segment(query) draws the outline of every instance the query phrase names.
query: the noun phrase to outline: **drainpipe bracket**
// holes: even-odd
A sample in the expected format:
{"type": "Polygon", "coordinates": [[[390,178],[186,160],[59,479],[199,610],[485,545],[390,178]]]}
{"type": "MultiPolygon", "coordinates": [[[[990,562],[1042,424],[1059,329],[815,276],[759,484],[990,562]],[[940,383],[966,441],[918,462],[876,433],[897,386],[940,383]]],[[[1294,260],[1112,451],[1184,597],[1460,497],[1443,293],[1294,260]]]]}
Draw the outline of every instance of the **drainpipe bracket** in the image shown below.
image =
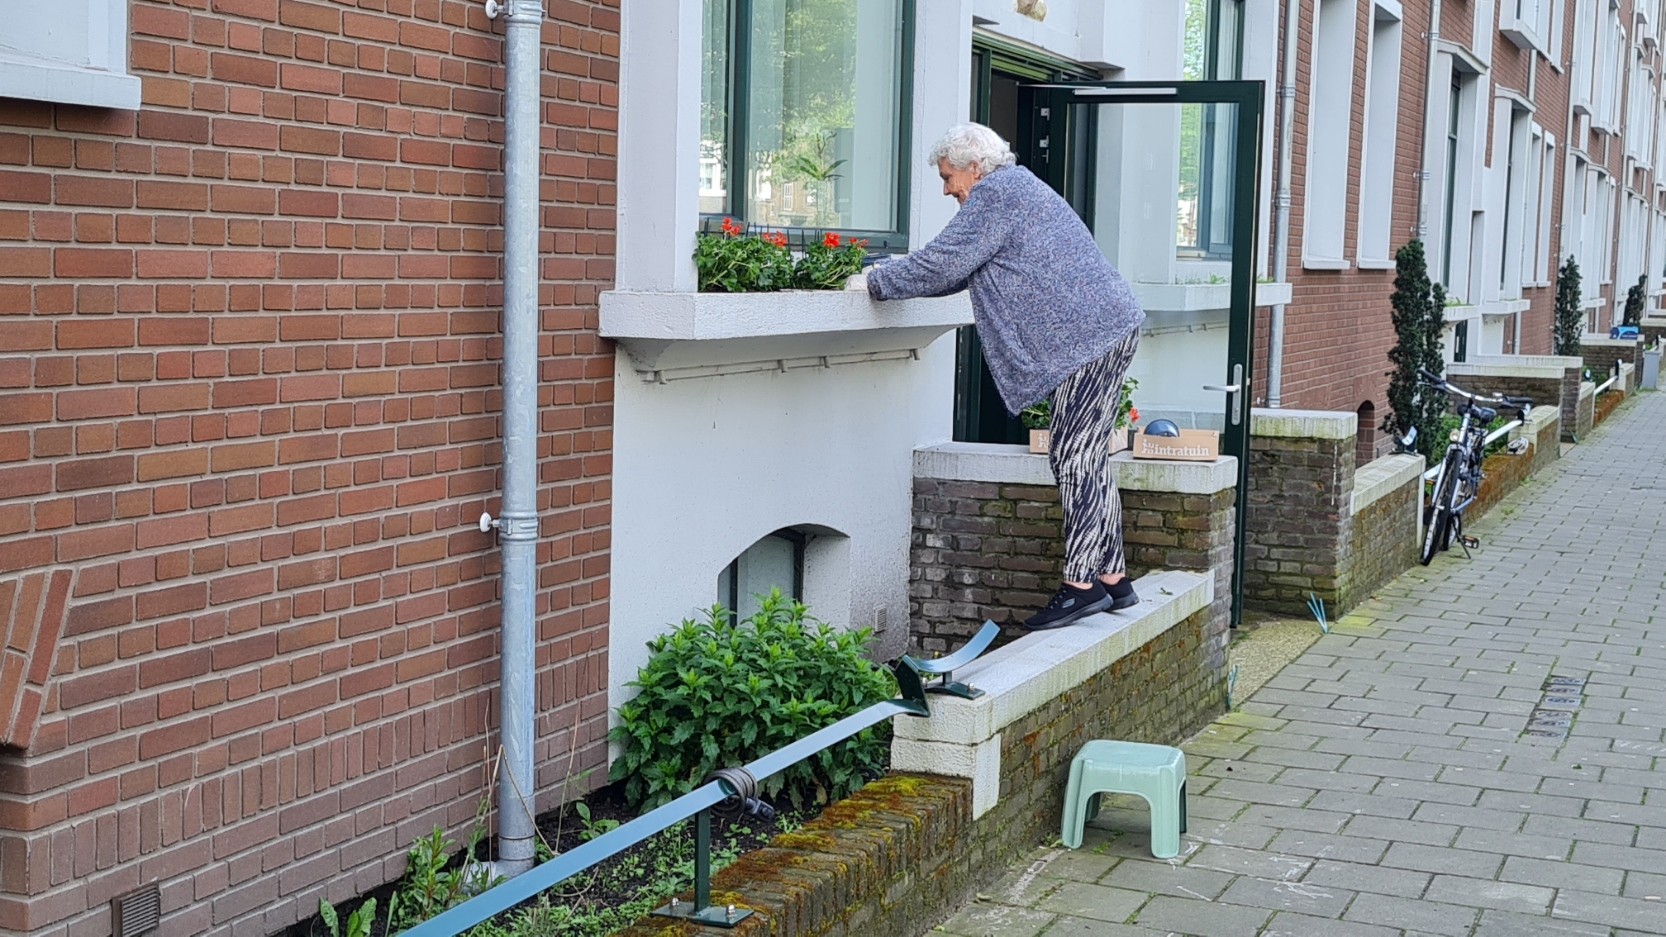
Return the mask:
{"type": "Polygon", "coordinates": [[[505,515],[494,519],[489,512],[483,512],[477,520],[478,529],[483,533],[497,531],[501,540],[535,540],[539,529],[539,519],[534,515],[510,517],[505,515]]]}

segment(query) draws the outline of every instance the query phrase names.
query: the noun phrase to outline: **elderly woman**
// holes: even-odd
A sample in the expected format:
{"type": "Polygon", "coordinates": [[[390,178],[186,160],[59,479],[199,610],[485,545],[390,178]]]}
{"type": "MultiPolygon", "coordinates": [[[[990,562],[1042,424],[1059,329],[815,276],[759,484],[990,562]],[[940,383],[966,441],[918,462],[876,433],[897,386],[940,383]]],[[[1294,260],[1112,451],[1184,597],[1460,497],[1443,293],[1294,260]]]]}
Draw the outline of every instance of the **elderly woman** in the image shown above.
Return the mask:
{"type": "Polygon", "coordinates": [[[940,234],[922,249],[870,269],[864,284],[874,300],[893,300],[970,290],[976,326],[990,371],[1011,414],[1053,395],[1050,458],[1064,512],[1065,560],[1062,584],[1047,605],[1023,624],[1030,629],[1058,628],[1100,611],[1128,608],[1139,601],[1125,572],[1119,496],[1107,462],[1121,386],[1135,351],[1144,314],[1127,283],[1105,258],[1085,225],[1062,198],[1026,168],[1016,166],[1008,144],[986,126],[968,123],[951,128],[929,154],[943,181],[943,192],[960,202],[960,210],[940,234]]]}

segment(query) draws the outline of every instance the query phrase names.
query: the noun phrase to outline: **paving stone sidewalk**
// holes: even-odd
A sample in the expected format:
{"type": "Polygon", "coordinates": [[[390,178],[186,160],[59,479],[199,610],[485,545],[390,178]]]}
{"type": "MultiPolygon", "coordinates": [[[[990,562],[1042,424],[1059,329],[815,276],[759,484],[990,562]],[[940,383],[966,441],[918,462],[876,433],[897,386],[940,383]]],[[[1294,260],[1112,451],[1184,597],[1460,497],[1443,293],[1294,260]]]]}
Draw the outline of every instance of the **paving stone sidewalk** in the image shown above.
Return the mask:
{"type": "Polygon", "coordinates": [[[1577,935],[1666,935],[1666,393],[1644,393],[1471,529],[1483,542],[1473,560],[1445,554],[1401,577],[1341,622],[1242,705],[1185,745],[1191,777],[1191,828],[1175,861],[1150,858],[1145,810],[1113,809],[1089,826],[1083,849],[1041,848],[938,930],[967,937],[1149,937],[1160,934],[1242,937],[1331,937],[1577,935]]]}

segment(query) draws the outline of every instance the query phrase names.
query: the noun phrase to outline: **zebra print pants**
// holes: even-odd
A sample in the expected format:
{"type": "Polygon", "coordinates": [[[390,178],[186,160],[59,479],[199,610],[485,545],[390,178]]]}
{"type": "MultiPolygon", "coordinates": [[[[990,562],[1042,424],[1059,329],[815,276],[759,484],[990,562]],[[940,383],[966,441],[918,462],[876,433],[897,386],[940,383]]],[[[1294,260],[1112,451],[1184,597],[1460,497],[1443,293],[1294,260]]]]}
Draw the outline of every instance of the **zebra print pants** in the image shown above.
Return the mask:
{"type": "Polygon", "coordinates": [[[1065,557],[1064,580],[1086,583],[1099,576],[1125,573],[1120,498],[1109,465],[1109,448],[1122,384],[1140,340],[1137,328],[1100,358],[1088,363],[1064,380],[1054,392],[1051,424],[1050,463],[1060,490],[1064,519],[1065,557]]]}

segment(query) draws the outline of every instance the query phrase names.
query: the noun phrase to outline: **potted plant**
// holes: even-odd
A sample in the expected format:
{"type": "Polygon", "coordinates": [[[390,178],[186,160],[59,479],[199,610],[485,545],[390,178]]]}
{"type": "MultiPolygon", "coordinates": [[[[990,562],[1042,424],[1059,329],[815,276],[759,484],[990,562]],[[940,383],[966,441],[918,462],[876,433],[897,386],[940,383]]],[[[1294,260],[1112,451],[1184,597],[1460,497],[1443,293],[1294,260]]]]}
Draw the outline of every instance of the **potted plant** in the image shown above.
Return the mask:
{"type": "Polygon", "coordinates": [[[699,292],[767,292],[791,289],[816,290],[841,290],[850,276],[860,272],[868,243],[865,239],[845,237],[835,232],[825,232],[820,240],[807,244],[795,257],[786,234],[777,230],[747,234],[747,226],[725,217],[720,234],[698,234],[696,242],[695,260],[699,292]]]}
{"type": "MultiPolygon", "coordinates": [[[[1140,418],[1139,413],[1133,402],[1133,393],[1139,384],[1136,378],[1126,378],[1120,393],[1110,446],[1111,454],[1130,447],[1133,432],[1140,418]]],[[[1021,411],[1019,415],[1030,436],[1030,452],[1038,454],[1048,453],[1050,445],[1050,426],[1052,414],[1052,401],[1049,397],[1021,411]]]]}
{"type": "Polygon", "coordinates": [[[1021,410],[1019,417],[1023,424],[1029,431],[1029,452],[1043,455],[1049,451],[1052,402],[1050,397],[1021,410]]]}

